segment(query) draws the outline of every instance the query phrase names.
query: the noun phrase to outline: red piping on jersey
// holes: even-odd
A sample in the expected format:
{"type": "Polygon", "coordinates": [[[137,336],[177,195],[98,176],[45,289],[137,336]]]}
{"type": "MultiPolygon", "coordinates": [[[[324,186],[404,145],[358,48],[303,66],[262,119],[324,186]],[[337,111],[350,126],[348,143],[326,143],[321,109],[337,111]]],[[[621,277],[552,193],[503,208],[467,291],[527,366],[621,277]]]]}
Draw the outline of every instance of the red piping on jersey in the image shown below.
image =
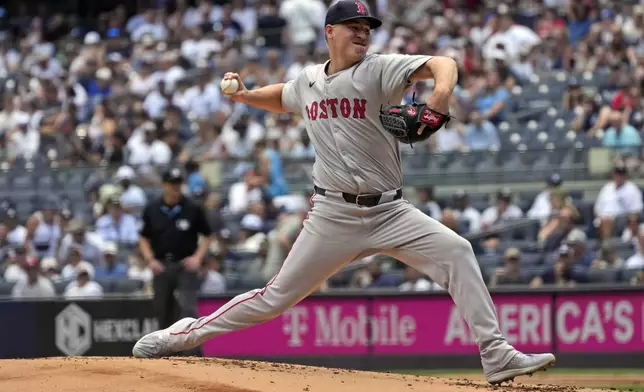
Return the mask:
{"type": "MultiPolygon", "coordinates": [[[[278,276],[282,269],[285,263],[283,263],[277,273],[266,285],[261,291],[257,292],[250,297],[239,301],[230,306],[230,307],[218,315],[211,318],[205,321],[202,325],[195,327],[191,328],[187,331],[180,332],[174,333],[169,334],[175,336],[180,335],[187,335],[194,331],[198,330],[204,327],[235,307],[247,301],[254,299],[258,295],[264,295],[266,291],[274,282],[278,276]]],[[[313,194],[310,199],[311,205],[313,205],[313,198],[316,194],[313,194]]],[[[302,231],[299,232],[295,242],[298,238],[302,231]]],[[[288,259],[288,255],[291,253],[289,249],[289,253],[285,259],[288,259]]],[[[308,220],[308,213],[307,218],[308,220]]]]}

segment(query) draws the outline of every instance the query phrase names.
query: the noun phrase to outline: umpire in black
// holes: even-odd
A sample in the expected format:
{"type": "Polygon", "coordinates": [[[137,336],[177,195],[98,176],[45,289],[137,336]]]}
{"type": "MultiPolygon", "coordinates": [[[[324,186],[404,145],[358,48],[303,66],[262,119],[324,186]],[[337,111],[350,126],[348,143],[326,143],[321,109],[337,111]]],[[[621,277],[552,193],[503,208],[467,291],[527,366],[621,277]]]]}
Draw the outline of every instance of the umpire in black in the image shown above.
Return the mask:
{"type": "Polygon", "coordinates": [[[198,293],[201,283],[199,272],[204,257],[212,241],[211,231],[202,206],[182,194],[184,176],[180,168],[171,168],[163,174],[163,192],[161,197],[148,203],[143,211],[140,241],[140,251],[154,274],[153,284],[155,312],[161,328],[166,328],[181,318],[188,317],[198,318],[197,301],[198,293]]]}

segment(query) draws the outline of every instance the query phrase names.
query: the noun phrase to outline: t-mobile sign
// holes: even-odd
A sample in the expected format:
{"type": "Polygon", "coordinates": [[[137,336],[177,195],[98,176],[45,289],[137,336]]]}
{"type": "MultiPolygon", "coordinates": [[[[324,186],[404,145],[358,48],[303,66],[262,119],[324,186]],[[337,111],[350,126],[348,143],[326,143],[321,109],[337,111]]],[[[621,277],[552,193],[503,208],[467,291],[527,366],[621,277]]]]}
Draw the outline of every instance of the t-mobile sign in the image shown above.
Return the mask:
{"type": "MultiPolygon", "coordinates": [[[[449,296],[429,296],[425,297],[385,297],[371,301],[364,299],[312,298],[306,299],[274,320],[212,339],[204,344],[205,355],[217,356],[254,355],[357,355],[371,352],[381,354],[443,354],[476,353],[477,348],[474,337],[449,296]]],[[[551,299],[547,296],[501,296],[495,298],[502,332],[515,347],[528,351],[549,350],[552,346],[551,321],[551,299]]],[[[201,314],[206,315],[211,313],[225,302],[208,300],[201,303],[201,314]]]]}

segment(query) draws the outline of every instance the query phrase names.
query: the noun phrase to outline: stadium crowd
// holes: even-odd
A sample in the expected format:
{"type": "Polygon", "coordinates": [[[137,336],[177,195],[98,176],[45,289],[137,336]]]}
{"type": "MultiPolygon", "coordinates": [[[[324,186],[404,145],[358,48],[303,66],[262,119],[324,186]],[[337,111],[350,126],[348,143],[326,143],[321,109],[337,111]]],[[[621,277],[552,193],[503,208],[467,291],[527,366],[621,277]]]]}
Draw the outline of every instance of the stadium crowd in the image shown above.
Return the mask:
{"type": "MultiPolygon", "coordinates": [[[[309,207],[307,195],[289,190],[284,160],[299,160],[308,165],[315,154],[299,114],[274,115],[232,102],[220,93],[219,82],[224,72],[239,71],[248,89],[291,80],[307,65],[327,61],[322,25],[328,0],[188,1],[154,1],[131,12],[122,4],[88,19],[53,9],[52,3],[44,2],[34,11],[24,2],[16,10],[0,9],[0,159],[11,195],[2,203],[2,275],[7,293],[15,297],[63,295],[73,297],[102,296],[111,291],[149,292],[152,275],[137,252],[139,213],[159,183],[159,169],[175,163],[184,166],[187,176],[185,192],[203,203],[218,239],[203,264],[203,292],[215,293],[264,283],[277,272],[299,232],[309,207]],[[38,172],[43,167],[71,174],[64,178],[38,172]],[[39,200],[25,205],[22,190],[39,200]],[[231,172],[235,181],[227,187],[223,178],[231,172]]],[[[468,194],[465,188],[449,199],[435,197],[433,187],[418,188],[412,197],[424,211],[464,236],[477,236],[473,243],[489,286],[508,284],[570,284],[620,280],[628,284],[644,284],[644,237],[642,191],[631,179],[639,177],[643,127],[642,84],[644,77],[644,6],[626,1],[580,1],[378,0],[365,2],[386,24],[373,32],[371,52],[447,55],[457,59],[461,76],[450,107],[456,119],[426,143],[413,146],[414,154],[499,151],[516,142],[504,128],[518,109],[515,104],[536,80],[560,73],[567,75],[562,93],[555,96],[555,113],[566,115],[569,132],[557,125],[561,138],[577,137],[614,150],[615,168],[596,199],[588,200],[567,189],[560,175],[552,174],[541,194],[525,195],[503,188],[495,196],[468,194]],[[527,217],[537,223],[531,231],[487,232],[527,217]],[[588,75],[606,75],[600,83],[586,83],[588,75]]],[[[438,286],[415,271],[379,255],[362,261],[361,267],[332,278],[322,289],[388,287],[403,290],[441,290],[438,286]]],[[[404,99],[425,99],[433,88],[431,81],[411,87],[404,99]]],[[[537,143],[554,136],[538,134],[537,143]]]]}

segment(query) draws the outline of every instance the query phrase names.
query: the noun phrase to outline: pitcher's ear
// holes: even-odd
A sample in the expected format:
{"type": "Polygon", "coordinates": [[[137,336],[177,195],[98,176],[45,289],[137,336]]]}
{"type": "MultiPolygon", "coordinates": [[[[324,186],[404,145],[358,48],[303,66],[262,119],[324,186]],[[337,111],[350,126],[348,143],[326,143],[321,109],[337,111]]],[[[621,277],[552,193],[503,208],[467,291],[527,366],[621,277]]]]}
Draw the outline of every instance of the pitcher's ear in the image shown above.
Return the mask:
{"type": "Polygon", "coordinates": [[[334,26],[330,25],[326,25],[325,28],[325,35],[327,39],[333,36],[334,30],[334,26]]]}

